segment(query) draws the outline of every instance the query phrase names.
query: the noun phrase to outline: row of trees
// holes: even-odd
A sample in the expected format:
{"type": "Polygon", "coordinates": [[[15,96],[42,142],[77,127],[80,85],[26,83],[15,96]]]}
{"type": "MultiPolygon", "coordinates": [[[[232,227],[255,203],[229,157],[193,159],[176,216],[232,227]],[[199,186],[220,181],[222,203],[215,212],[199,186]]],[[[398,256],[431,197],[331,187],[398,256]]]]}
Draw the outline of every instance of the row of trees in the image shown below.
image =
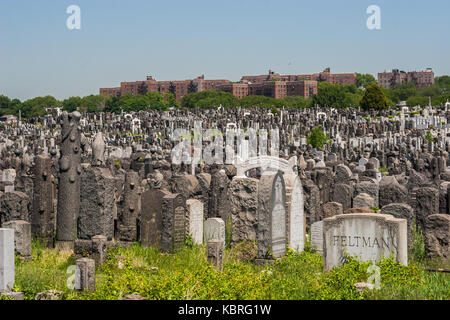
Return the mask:
{"type": "Polygon", "coordinates": [[[282,107],[291,108],[305,108],[315,106],[340,108],[355,107],[360,106],[365,109],[382,109],[395,106],[399,101],[406,101],[409,106],[419,105],[424,106],[428,104],[430,96],[433,105],[441,105],[450,99],[450,76],[435,77],[435,85],[419,89],[412,83],[401,84],[391,89],[379,87],[374,77],[368,74],[357,74],[356,85],[342,85],[319,82],[318,87],[318,93],[312,97],[306,99],[300,96],[290,96],[280,99],[276,99],[266,96],[247,96],[240,99],[227,92],[210,91],[196,92],[196,88],[191,88],[190,92],[177,102],[173,93],[146,92],[148,88],[140,88],[140,94],[134,96],[129,94],[118,97],[107,97],[99,95],[92,95],[84,97],[71,97],[61,101],[49,96],[32,98],[23,102],[0,95],[0,115],[10,114],[18,115],[20,109],[22,117],[26,118],[46,115],[46,108],[60,107],[68,111],[79,110],[83,112],[93,112],[106,111],[118,113],[122,110],[126,112],[145,110],[165,110],[171,107],[196,108],[208,108],[222,106],[226,108],[239,106],[244,107],[251,107],[256,106],[275,109],[282,107]]]}
{"type": "Polygon", "coordinates": [[[100,111],[119,113],[123,110],[126,112],[145,110],[166,110],[167,108],[179,106],[173,94],[167,93],[163,96],[158,92],[149,92],[142,95],[138,95],[134,96],[130,94],[124,95],[120,97],[107,97],[100,95],[91,95],[84,97],[71,97],[64,100],[60,101],[51,96],[39,97],[27,100],[23,102],[17,99],[11,99],[4,95],[0,95],[0,115],[5,115],[7,114],[19,116],[19,109],[23,118],[37,117],[47,115],[47,108],[53,109],[58,107],[69,112],[76,110],[84,112],[102,112],[100,111]]]}

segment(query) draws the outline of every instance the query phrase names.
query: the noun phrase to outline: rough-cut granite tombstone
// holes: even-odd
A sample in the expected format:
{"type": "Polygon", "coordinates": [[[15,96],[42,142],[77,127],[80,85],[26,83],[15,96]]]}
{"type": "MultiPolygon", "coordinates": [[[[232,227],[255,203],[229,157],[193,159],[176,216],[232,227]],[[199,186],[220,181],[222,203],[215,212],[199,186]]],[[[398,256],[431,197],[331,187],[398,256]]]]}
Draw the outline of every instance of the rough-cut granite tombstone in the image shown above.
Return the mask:
{"type": "Polygon", "coordinates": [[[258,232],[257,236],[258,244],[258,257],[263,259],[266,258],[271,258],[269,254],[273,255],[274,257],[278,258],[284,255],[286,251],[286,195],[284,179],[281,172],[274,173],[266,170],[261,176],[258,188],[258,232]]]}
{"type": "Polygon", "coordinates": [[[352,206],[353,208],[366,207],[375,207],[375,201],[373,197],[366,193],[359,193],[353,200],[352,206]]]}
{"type": "Polygon", "coordinates": [[[286,222],[287,240],[289,247],[297,252],[303,251],[306,239],[306,218],[304,212],[304,205],[303,188],[299,176],[295,174],[285,174],[284,177],[286,188],[286,207],[288,212],[286,222]]]}
{"type": "Polygon", "coordinates": [[[328,202],[323,205],[324,218],[332,217],[333,216],[343,214],[343,207],[341,203],[337,202],[328,202]]]}
{"type": "Polygon", "coordinates": [[[448,261],[450,258],[450,215],[444,214],[434,214],[426,217],[425,221],[424,230],[425,247],[427,252],[427,255],[431,258],[440,258],[444,259],[448,261]]]}
{"type": "Polygon", "coordinates": [[[0,228],[0,291],[10,291],[14,285],[15,279],[15,266],[14,245],[14,241],[15,233],[14,229],[0,228]]]}
{"type": "Polygon", "coordinates": [[[185,225],[186,215],[186,199],[180,194],[170,194],[164,196],[162,203],[162,222],[161,245],[161,251],[171,252],[183,246],[185,241],[185,233],[186,229],[185,225]]]}
{"type": "Polygon", "coordinates": [[[412,208],[408,204],[402,203],[392,203],[381,208],[380,214],[388,214],[394,216],[395,218],[406,219],[407,223],[407,228],[408,248],[412,248],[413,243],[414,239],[413,237],[414,229],[414,213],[412,208]]]}
{"type": "Polygon", "coordinates": [[[231,234],[231,245],[233,246],[245,240],[256,240],[257,228],[258,200],[258,180],[254,178],[238,177],[234,177],[230,183],[228,190],[230,202],[228,208],[231,214],[231,221],[225,221],[226,227],[231,234]]]}
{"type": "Polygon", "coordinates": [[[355,185],[355,196],[356,196],[362,193],[368,194],[369,196],[373,198],[374,202],[374,204],[370,206],[379,207],[379,186],[377,183],[365,182],[361,182],[356,184],[355,185]]]}
{"type": "Polygon", "coordinates": [[[114,218],[113,214],[115,210],[116,203],[114,198],[115,188],[114,179],[108,168],[95,167],[83,165],[83,171],[81,177],[81,200],[80,211],[78,219],[78,239],[90,239],[96,235],[101,234],[105,236],[110,240],[114,237],[114,218]]]}
{"type": "Polygon", "coordinates": [[[23,220],[29,222],[30,220],[30,200],[28,196],[22,192],[18,191],[14,191],[12,192],[4,193],[0,193],[0,224],[10,221],[17,220],[23,220]]]}
{"type": "Polygon", "coordinates": [[[334,185],[330,198],[332,202],[336,202],[341,203],[344,211],[352,207],[352,203],[353,187],[350,185],[338,183],[334,185]]]}
{"type": "Polygon", "coordinates": [[[33,201],[31,221],[31,226],[32,232],[35,237],[40,238],[45,246],[49,247],[53,247],[53,238],[55,234],[56,226],[56,213],[54,209],[54,185],[52,171],[51,172],[52,161],[48,155],[38,155],[35,159],[34,176],[33,201]]]}
{"type": "Polygon", "coordinates": [[[427,216],[439,213],[439,190],[435,188],[427,187],[415,189],[412,191],[415,192],[415,201],[414,210],[415,212],[417,225],[423,230],[425,226],[425,220],[427,216]]]}
{"type": "Polygon", "coordinates": [[[390,215],[386,215],[366,213],[356,213],[354,214],[346,214],[324,219],[323,224],[324,246],[324,269],[328,270],[335,266],[340,264],[344,260],[345,254],[356,257],[361,261],[373,261],[378,262],[384,257],[392,256],[403,265],[407,265],[407,223],[406,219],[397,219],[390,215]]]}
{"type": "Polygon", "coordinates": [[[80,208],[80,181],[81,167],[80,163],[81,155],[81,149],[80,134],[81,128],[78,126],[81,115],[77,110],[71,113],[63,112],[60,118],[60,124],[62,129],[61,137],[59,167],[60,171],[58,187],[58,202],[56,232],[56,246],[63,248],[68,248],[73,249],[73,242],[76,238],[77,234],[77,224],[76,222],[80,208]]]}
{"type": "Polygon", "coordinates": [[[408,196],[408,192],[405,186],[399,184],[397,180],[394,176],[384,176],[381,180],[379,186],[379,207],[382,207],[391,203],[407,203],[408,196]]]}

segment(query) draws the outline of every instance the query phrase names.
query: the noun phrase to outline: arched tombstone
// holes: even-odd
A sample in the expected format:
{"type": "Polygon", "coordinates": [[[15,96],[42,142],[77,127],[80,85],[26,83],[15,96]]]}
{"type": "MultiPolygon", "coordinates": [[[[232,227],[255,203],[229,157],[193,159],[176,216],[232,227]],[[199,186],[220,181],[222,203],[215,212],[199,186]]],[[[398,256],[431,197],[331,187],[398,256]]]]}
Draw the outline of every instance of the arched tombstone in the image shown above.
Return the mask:
{"type": "Polygon", "coordinates": [[[286,191],[284,179],[280,171],[275,173],[266,171],[262,175],[258,185],[258,232],[257,236],[258,248],[258,258],[263,259],[278,258],[284,255],[286,251],[286,191]]]}
{"type": "Polygon", "coordinates": [[[305,243],[306,227],[306,217],[304,213],[304,200],[302,183],[298,175],[292,174],[285,174],[284,177],[286,188],[286,199],[287,217],[286,222],[287,242],[290,248],[298,252],[303,251],[305,243]]]}

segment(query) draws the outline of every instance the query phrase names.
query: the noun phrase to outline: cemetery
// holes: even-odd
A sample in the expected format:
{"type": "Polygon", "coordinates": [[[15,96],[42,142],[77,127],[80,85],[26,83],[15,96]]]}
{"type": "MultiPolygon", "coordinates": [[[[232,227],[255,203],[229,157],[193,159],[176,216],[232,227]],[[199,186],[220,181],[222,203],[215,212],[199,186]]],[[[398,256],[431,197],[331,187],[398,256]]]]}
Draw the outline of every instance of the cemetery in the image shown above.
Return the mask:
{"type": "Polygon", "coordinates": [[[333,108],[280,109],[275,113],[263,108],[233,108],[148,110],[115,114],[108,112],[83,113],[57,110],[44,116],[25,120],[20,118],[0,126],[0,299],[27,300],[92,299],[104,300],[215,299],[450,299],[450,109],[430,106],[419,110],[406,108],[369,111],[353,108],[337,110],[333,108]]]}

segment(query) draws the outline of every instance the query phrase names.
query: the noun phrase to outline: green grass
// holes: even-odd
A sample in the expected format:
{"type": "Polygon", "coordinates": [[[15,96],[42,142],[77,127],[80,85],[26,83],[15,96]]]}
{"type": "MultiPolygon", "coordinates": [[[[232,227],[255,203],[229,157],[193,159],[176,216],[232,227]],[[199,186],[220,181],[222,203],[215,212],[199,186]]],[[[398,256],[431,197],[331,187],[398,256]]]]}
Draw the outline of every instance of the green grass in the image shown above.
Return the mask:
{"type": "Polygon", "coordinates": [[[410,254],[410,265],[405,267],[390,259],[384,259],[378,265],[381,271],[381,288],[378,290],[359,292],[354,287],[355,282],[366,282],[369,276],[367,269],[371,262],[361,263],[349,257],[345,265],[334,268],[327,272],[323,271],[322,257],[307,246],[305,250],[299,254],[289,250],[286,256],[270,266],[255,265],[250,261],[255,254],[255,242],[245,242],[232,249],[225,249],[223,271],[216,271],[206,262],[206,250],[204,246],[190,244],[173,254],[162,253],[152,248],[143,248],[136,244],[129,248],[117,248],[109,251],[107,262],[96,270],[96,291],[92,293],[74,291],[67,287],[67,279],[74,274],[67,273],[68,267],[74,264],[74,259],[69,253],[40,247],[39,243],[33,243],[32,252],[34,259],[28,262],[23,262],[16,258],[16,280],[14,290],[25,292],[25,299],[34,299],[37,293],[52,289],[64,292],[63,299],[89,299],[114,300],[135,293],[150,299],[243,299],[296,299],[441,299],[450,300],[450,274],[423,271],[423,267],[438,263],[428,261],[423,250],[423,240],[417,232],[414,248],[418,255],[410,254]]]}

